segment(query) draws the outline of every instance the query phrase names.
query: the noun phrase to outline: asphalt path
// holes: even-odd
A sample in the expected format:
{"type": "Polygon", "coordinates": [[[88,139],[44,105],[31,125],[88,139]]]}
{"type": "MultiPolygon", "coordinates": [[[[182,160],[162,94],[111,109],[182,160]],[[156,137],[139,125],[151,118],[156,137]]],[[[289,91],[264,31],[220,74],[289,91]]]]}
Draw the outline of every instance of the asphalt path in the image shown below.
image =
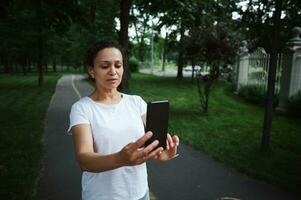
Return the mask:
{"type": "MultiPolygon", "coordinates": [[[[150,189],[157,199],[162,200],[215,200],[224,197],[229,197],[246,200],[293,200],[298,199],[294,195],[280,190],[266,183],[252,179],[216,161],[210,157],[182,143],[181,142],[179,149],[180,156],[168,162],[163,163],[154,161],[148,162],[149,183],[150,189]]],[[[76,200],[80,199],[81,187],[81,173],[74,157],[72,140],[71,136],[65,133],[68,127],[70,106],[81,97],[89,95],[94,88],[85,81],[81,75],[64,75],[58,82],[48,113],[46,121],[45,146],[45,155],[44,164],[37,190],[37,196],[39,200],[76,200]]]]}
{"type": "MultiPolygon", "coordinates": [[[[65,75],[57,82],[56,91],[52,99],[48,112],[46,121],[45,142],[45,152],[44,165],[37,190],[37,196],[38,200],[77,200],[81,199],[81,172],[75,160],[73,149],[72,136],[67,135],[67,131],[69,120],[69,114],[72,104],[80,98],[79,93],[76,89],[75,83],[78,76],[74,75],[65,75]]],[[[88,88],[87,84],[87,90],[93,88],[88,88]]],[[[88,94],[83,92],[82,94],[88,94]]]]}

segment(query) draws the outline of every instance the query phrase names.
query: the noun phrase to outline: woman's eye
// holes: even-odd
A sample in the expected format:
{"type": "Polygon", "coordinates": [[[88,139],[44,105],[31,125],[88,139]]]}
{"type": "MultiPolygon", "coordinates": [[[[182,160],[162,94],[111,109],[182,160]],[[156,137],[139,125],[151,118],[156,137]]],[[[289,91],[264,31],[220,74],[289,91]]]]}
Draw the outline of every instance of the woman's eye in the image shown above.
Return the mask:
{"type": "Polygon", "coordinates": [[[104,69],[109,67],[107,66],[109,65],[101,65],[101,68],[105,68],[104,69]]]}
{"type": "Polygon", "coordinates": [[[118,68],[122,67],[122,64],[119,64],[115,65],[116,68],[118,68]]]}

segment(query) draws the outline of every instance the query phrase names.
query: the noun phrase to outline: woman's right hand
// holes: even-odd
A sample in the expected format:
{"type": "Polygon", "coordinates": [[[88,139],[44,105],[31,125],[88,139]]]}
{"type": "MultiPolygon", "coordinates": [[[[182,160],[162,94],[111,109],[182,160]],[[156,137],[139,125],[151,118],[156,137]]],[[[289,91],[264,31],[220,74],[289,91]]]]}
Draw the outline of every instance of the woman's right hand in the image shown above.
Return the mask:
{"type": "Polygon", "coordinates": [[[119,152],[120,159],[123,166],[130,166],[137,165],[141,164],[146,161],[153,158],[159,153],[163,151],[163,147],[157,147],[159,148],[155,149],[158,145],[159,144],[158,140],[156,140],[146,147],[144,147],[145,142],[152,137],[152,132],[148,131],[144,136],[140,138],[136,141],[128,144],[119,152]]]}

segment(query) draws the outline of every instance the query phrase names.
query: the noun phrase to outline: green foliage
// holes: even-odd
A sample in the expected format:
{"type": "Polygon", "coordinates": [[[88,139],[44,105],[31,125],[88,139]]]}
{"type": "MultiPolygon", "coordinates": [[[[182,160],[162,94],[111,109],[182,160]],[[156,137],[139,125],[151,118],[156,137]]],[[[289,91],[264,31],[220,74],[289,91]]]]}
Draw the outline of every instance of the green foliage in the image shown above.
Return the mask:
{"type": "Polygon", "coordinates": [[[31,66],[36,65],[39,53],[43,55],[43,65],[54,63],[71,66],[78,69],[83,64],[83,60],[87,47],[96,40],[105,39],[117,39],[117,31],[115,28],[115,19],[118,15],[119,4],[109,0],[97,1],[76,1],[68,0],[55,2],[47,0],[41,1],[41,4],[34,1],[22,1],[18,0],[5,4],[1,4],[0,9],[2,15],[0,19],[0,56],[1,54],[0,65],[4,65],[4,71],[12,73],[16,71],[13,66],[21,65],[24,72],[31,66]],[[42,45],[37,45],[40,40],[42,45]]]}
{"type": "Polygon", "coordinates": [[[139,64],[139,60],[138,62],[137,58],[132,56],[131,58],[130,56],[129,63],[130,71],[133,72],[138,72],[139,64]]]}
{"type": "MultiPolygon", "coordinates": [[[[237,12],[242,16],[236,20],[237,30],[238,30],[245,35],[245,39],[249,40],[249,48],[253,49],[259,46],[264,48],[271,53],[272,41],[271,33],[273,29],[272,24],[272,14],[275,8],[275,1],[248,1],[243,10],[241,6],[236,8],[236,12],[237,12]]],[[[281,20],[281,24],[283,24],[281,34],[280,32],[279,46],[282,52],[287,45],[286,43],[292,36],[291,31],[294,26],[300,26],[301,22],[301,15],[300,11],[301,7],[301,1],[297,0],[283,0],[282,12],[286,13],[281,20]]]]}
{"type": "Polygon", "coordinates": [[[205,63],[210,66],[209,74],[205,75],[197,76],[197,81],[201,103],[204,112],[208,111],[209,98],[211,87],[216,79],[217,80],[222,72],[227,70],[227,65],[233,63],[238,51],[239,45],[239,38],[233,33],[235,33],[231,28],[231,24],[222,23],[218,23],[215,25],[204,28],[200,27],[195,27],[191,29],[190,33],[184,40],[186,56],[190,59],[192,63],[197,64],[201,62],[205,63]]]}
{"type": "MultiPolygon", "coordinates": [[[[266,91],[265,86],[257,84],[252,84],[244,86],[243,86],[239,89],[238,93],[241,97],[250,102],[261,106],[265,104],[266,100],[266,91]]],[[[275,108],[278,104],[279,99],[279,95],[277,92],[274,96],[274,100],[273,104],[275,108]]]]}

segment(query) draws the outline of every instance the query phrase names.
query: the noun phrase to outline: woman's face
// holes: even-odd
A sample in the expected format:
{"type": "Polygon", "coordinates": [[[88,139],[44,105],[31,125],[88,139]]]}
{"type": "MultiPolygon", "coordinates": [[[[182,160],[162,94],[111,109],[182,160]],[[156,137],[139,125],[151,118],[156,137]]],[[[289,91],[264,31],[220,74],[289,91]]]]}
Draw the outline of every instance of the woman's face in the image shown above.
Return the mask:
{"type": "Polygon", "coordinates": [[[106,89],[116,89],[121,82],[123,73],[123,60],[121,52],[117,49],[112,47],[109,48],[105,48],[99,51],[96,55],[94,62],[94,67],[89,67],[89,73],[95,80],[97,85],[98,85],[106,89]]]}

